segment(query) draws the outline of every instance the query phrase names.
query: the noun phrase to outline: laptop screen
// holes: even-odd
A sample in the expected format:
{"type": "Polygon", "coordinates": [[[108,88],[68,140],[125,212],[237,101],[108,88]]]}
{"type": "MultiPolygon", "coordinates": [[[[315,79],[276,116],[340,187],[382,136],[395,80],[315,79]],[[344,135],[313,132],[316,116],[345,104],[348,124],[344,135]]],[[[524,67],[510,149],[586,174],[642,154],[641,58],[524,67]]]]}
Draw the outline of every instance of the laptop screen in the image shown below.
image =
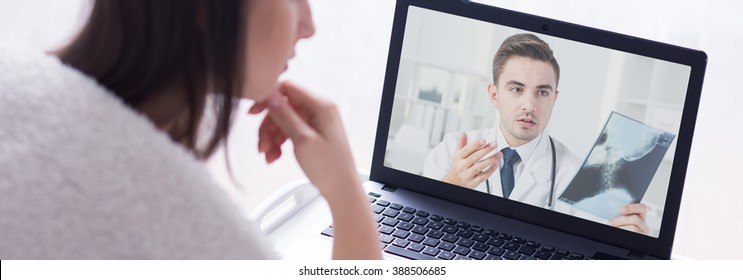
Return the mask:
{"type": "Polygon", "coordinates": [[[410,5],[407,12],[395,86],[383,165],[388,168],[444,182],[464,188],[606,225],[619,227],[655,238],[659,237],[691,71],[690,66],[547,35],[550,25],[542,25],[543,33],[473,19],[410,5]],[[635,226],[618,219],[628,213],[643,213],[647,227],[635,226]]]}

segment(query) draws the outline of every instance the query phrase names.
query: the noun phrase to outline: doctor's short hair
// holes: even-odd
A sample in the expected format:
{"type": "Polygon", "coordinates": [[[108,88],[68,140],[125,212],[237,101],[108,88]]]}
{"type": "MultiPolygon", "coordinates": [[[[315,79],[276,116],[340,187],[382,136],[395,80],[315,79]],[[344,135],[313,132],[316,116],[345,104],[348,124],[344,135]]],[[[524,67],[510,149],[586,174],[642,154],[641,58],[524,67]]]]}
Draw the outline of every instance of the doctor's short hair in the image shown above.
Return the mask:
{"type": "Polygon", "coordinates": [[[549,45],[538,37],[532,34],[525,33],[513,35],[505,39],[494,56],[492,68],[493,72],[493,80],[496,85],[506,63],[511,57],[516,56],[526,57],[545,62],[552,65],[556,75],[556,83],[559,84],[560,72],[559,64],[554,56],[553,52],[549,45]]]}

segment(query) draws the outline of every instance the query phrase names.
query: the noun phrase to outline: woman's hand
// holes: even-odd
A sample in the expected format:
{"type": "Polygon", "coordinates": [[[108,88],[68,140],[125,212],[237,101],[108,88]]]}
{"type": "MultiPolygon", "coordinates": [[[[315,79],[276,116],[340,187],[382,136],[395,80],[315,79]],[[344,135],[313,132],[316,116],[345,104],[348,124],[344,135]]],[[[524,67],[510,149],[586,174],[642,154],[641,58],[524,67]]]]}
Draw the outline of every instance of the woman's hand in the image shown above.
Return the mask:
{"type": "Polygon", "coordinates": [[[338,185],[351,179],[357,181],[355,165],[340,117],[339,113],[335,105],[331,102],[312,95],[305,90],[289,82],[285,82],[280,84],[277,94],[262,103],[254,105],[248,113],[256,114],[267,108],[269,111],[259,129],[259,141],[258,146],[259,152],[264,153],[269,164],[282,156],[281,146],[287,139],[291,139],[294,146],[294,153],[301,167],[308,177],[320,190],[325,195],[333,195],[333,191],[328,189],[338,185]]]}
{"type": "Polygon", "coordinates": [[[381,259],[380,245],[368,202],[357,176],[354,162],[337,107],[331,102],[312,95],[305,90],[289,82],[284,82],[279,85],[278,93],[265,102],[257,103],[248,112],[256,115],[265,109],[269,111],[259,129],[259,151],[265,154],[267,162],[273,162],[281,156],[281,145],[288,139],[293,142],[296,159],[307,176],[325,198],[330,206],[334,222],[334,246],[333,257],[344,259],[381,259]]]}

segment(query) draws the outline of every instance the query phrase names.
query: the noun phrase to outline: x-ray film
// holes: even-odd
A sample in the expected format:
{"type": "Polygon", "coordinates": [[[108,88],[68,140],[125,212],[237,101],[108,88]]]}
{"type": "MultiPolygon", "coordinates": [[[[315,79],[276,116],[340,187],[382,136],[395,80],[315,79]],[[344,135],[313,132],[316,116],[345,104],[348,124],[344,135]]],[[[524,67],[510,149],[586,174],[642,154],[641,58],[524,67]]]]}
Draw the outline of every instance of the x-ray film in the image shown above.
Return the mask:
{"type": "Polygon", "coordinates": [[[627,204],[640,202],[645,194],[675,135],[652,127],[613,111],[605,126],[585,160],[581,168],[563,193],[559,198],[562,201],[572,204],[577,208],[606,219],[610,219],[619,215],[619,209],[627,204]]]}

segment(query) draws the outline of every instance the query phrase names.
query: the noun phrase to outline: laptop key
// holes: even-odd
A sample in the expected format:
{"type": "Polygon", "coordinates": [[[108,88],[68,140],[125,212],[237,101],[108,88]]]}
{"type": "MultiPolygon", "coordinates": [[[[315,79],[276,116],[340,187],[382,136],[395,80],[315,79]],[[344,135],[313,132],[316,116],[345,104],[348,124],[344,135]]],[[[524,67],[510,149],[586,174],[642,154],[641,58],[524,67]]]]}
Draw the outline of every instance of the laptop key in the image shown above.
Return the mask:
{"type": "Polygon", "coordinates": [[[486,229],[484,233],[491,236],[496,237],[500,234],[498,232],[491,229],[488,229],[487,231],[486,229]]]}
{"type": "Polygon", "coordinates": [[[471,227],[470,224],[463,222],[459,222],[458,224],[457,222],[457,226],[464,229],[469,229],[471,227]]]}
{"type": "Polygon", "coordinates": [[[385,225],[393,227],[396,226],[399,222],[399,220],[392,218],[386,217],[388,218],[383,218],[385,219],[381,222],[384,226],[385,225]]]}
{"type": "Polygon", "coordinates": [[[533,241],[529,241],[525,244],[528,246],[535,248],[538,248],[542,245],[538,242],[533,241]]]}
{"type": "Polygon", "coordinates": [[[476,241],[481,242],[486,242],[490,237],[488,235],[480,233],[478,233],[471,237],[471,238],[476,241]]]}
{"type": "Polygon", "coordinates": [[[457,235],[462,237],[465,238],[469,238],[473,236],[474,234],[475,233],[469,230],[464,229],[460,229],[457,233],[457,235]]]}
{"type": "Polygon", "coordinates": [[[437,259],[431,256],[412,251],[407,249],[395,246],[388,246],[384,251],[384,252],[399,256],[410,259],[425,260],[434,260],[437,259]]]}
{"type": "Polygon", "coordinates": [[[394,239],[392,236],[388,235],[381,234],[380,236],[379,234],[379,238],[382,243],[387,244],[391,243],[394,239]]]}
{"type": "Polygon", "coordinates": [[[441,238],[444,234],[443,232],[435,230],[430,230],[426,235],[426,236],[437,239],[441,238]]]}
{"type": "Polygon", "coordinates": [[[412,232],[419,234],[426,234],[429,230],[428,228],[418,225],[419,226],[415,226],[412,230],[412,232]]]}
{"type": "Polygon", "coordinates": [[[473,226],[469,229],[475,232],[478,232],[479,233],[483,232],[484,229],[482,227],[478,226],[473,226]]]}
{"type": "Polygon", "coordinates": [[[521,254],[517,252],[513,251],[507,250],[505,254],[503,256],[504,259],[515,260],[517,260],[521,258],[521,254]]]}
{"type": "Polygon", "coordinates": [[[487,253],[492,255],[499,256],[499,257],[503,255],[506,251],[505,249],[497,247],[491,247],[491,248],[487,250],[487,253]]]}
{"type": "Polygon", "coordinates": [[[434,256],[438,255],[441,250],[434,247],[427,247],[421,252],[427,255],[434,256]]]}
{"type": "Polygon", "coordinates": [[[376,213],[375,218],[376,223],[380,223],[385,217],[381,215],[377,214],[376,213]]]}
{"type": "Polygon", "coordinates": [[[536,252],[535,251],[534,257],[541,259],[547,260],[548,258],[549,260],[552,255],[552,253],[548,251],[544,250],[540,250],[536,252]]]}
{"type": "Polygon", "coordinates": [[[436,247],[438,248],[445,251],[450,251],[454,249],[455,247],[456,246],[452,243],[446,242],[442,242],[436,247]]]}
{"type": "Polygon", "coordinates": [[[392,246],[393,245],[401,247],[407,247],[410,242],[409,241],[404,239],[397,238],[392,242],[392,246]]]}
{"type": "Polygon", "coordinates": [[[402,212],[406,213],[413,214],[416,212],[416,209],[411,207],[404,207],[402,210],[402,212]]]}
{"type": "Polygon", "coordinates": [[[441,230],[447,233],[453,234],[460,230],[459,229],[459,228],[455,226],[450,225],[443,227],[441,230]]]}
{"type": "Polygon", "coordinates": [[[423,226],[427,224],[430,221],[426,218],[420,217],[417,217],[412,220],[413,223],[419,225],[423,226]]]}
{"type": "Polygon", "coordinates": [[[442,216],[438,215],[434,215],[436,214],[430,216],[430,218],[431,220],[439,222],[443,221],[444,218],[442,216]]]}
{"type": "Polygon", "coordinates": [[[520,237],[516,237],[512,240],[515,242],[520,244],[524,244],[527,243],[526,239],[520,237]]]}
{"type": "Polygon", "coordinates": [[[556,253],[557,255],[566,256],[567,256],[571,253],[568,250],[564,249],[560,248],[562,249],[558,249],[556,253]]]}
{"type": "Polygon", "coordinates": [[[491,246],[485,243],[480,242],[476,242],[472,247],[473,250],[481,251],[483,252],[487,251],[490,247],[491,246]]]}
{"type": "Polygon", "coordinates": [[[372,197],[367,197],[369,202],[371,203],[375,203],[377,199],[372,197]]]}
{"type": "Polygon", "coordinates": [[[427,211],[419,210],[416,213],[416,215],[421,217],[425,218],[429,217],[430,214],[427,211]]]}
{"type": "Polygon", "coordinates": [[[501,257],[489,254],[483,259],[486,260],[502,260],[502,258],[501,257]]]}
{"type": "Polygon", "coordinates": [[[382,215],[393,218],[397,216],[400,212],[400,211],[392,209],[386,209],[382,214],[382,215]]]}
{"type": "Polygon", "coordinates": [[[441,241],[435,238],[426,238],[422,243],[425,245],[433,247],[435,247],[441,243],[441,241]]]}
{"type": "Polygon", "coordinates": [[[421,252],[425,247],[425,246],[418,243],[412,243],[406,248],[409,250],[411,250],[417,252],[421,252]]]}
{"type": "Polygon", "coordinates": [[[534,254],[536,250],[534,247],[528,246],[523,246],[517,251],[520,253],[526,255],[530,255],[534,254]]]}
{"type": "Polygon", "coordinates": [[[410,241],[418,243],[422,242],[425,238],[423,235],[417,234],[414,233],[414,234],[409,235],[409,237],[407,239],[410,241]]]}
{"type": "Polygon", "coordinates": [[[372,208],[372,210],[375,214],[379,214],[383,212],[386,209],[383,207],[378,205],[374,205],[370,208],[372,208]]]}
{"type": "Polygon", "coordinates": [[[412,214],[408,213],[401,213],[397,218],[398,220],[406,222],[410,222],[414,217],[412,214]]]}
{"type": "Polygon", "coordinates": [[[457,255],[451,252],[443,251],[438,256],[438,258],[446,260],[451,260],[455,258],[456,256],[457,255]]]}
{"type": "Polygon", "coordinates": [[[333,237],[333,232],[334,232],[333,228],[329,227],[327,228],[321,232],[321,234],[329,237],[333,237]]]}
{"type": "Polygon", "coordinates": [[[456,260],[469,260],[471,259],[460,255],[458,255],[453,259],[456,260]]]}
{"type": "Polygon", "coordinates": [[[487,254],[483,252],[479,251],[472,251],[468,256],[469,258],[474,259],[481,260],[485,258],[487,254]]]}
{"type": "Polygon", "coordinates": [[[402,222],[397,225],[398,230],[399,229],[405,230],[407,231],[411,230],[414,226],[412,223],[404,222],[402,222]]]}
{"type": "Polygon", "coordinates": [[[473,245],[474,245],[474,241],[470,239],[466,238],[462,238],[458,240],[456,244],[461,246],[470,247],[473,245]]]}
{"type": "Polygon", "coordinates": [[[399,238],[405,239],[406,238],[410,235],[410,232],[404,230],[398,229],[394,231],[393,236],[399,238]]]}
{"type": "Polygon", "coordinates": [[[519,259],[522,260],[537,260],[534,257],[526,255],[521,255],[523,256],[519,259]]]}
{"type": "Polygon", "coordinates": [[[505,242],[503,239],[492,237],[494,238],[490,238],[487,242],[487,244],[498,247],[502,246],[505,242]]]}
{"type": "Polygon", "coordinates": [[[449,218],[445,218],[442,222],[448,225],[455,225],[457,224],[457,220],[449,218]]]}
{"type": "Polygon", "coordinates": [[[379,227],[378,232],[384,234],[389,235],[395,232],[395,228],[389,226],[383,225],[379,227]]]}
{"type": "Polygon", "coordinates": [[[388,202],[390,201],[382,200],[381,199],[377,201],[377,205],[384,207],[386,207],[390,205],[392,203],[388,202]]]}
{"type": "Polygon", "coordinates": [[[402,210],[403,208],[403,206],[399,204],[395,203],[393,203],[388,207],[395,210],[402,210]]]}
{"type": "Polygon", "coordinates": [[[426,227],[437,230],[438,230],[445,226],[444,225],[442,222],[432,221],[427,224],[426,223],[426,227]]]}
{"type": "Polygon", "coordinates": [[[454,243],[455,242],[459,239],[459,237],[453,234],[446,234],[440,239],[443,241],[454,243]]]}
{"type": "Polygon", "coordinates": [[[518,250],[521,246],[518,244],[514,242],[507,242],[503,247],[503,248],[514,251],[518,250]]]}
{"type": "Polygon", "coordinates": [[[578,253],[574,253],[570,254],[569,258],[572,259],[576,260],[580,260],[584,259],[584,256],[582,254],[578,253]]]}
{"type": "Polygon", "coordinates": [[[500,233],[498,236],[498,238],[506,240],[511,240],[512,238],[513,237],[509,234],[504,233],[500,233]]]}
{"type": "Polygon", "coordinates": [[[556,250],[554,246],[548,245],[544,245],[543,247],[542,245],[542,250],[550,252],[555,252],[555,250],[556,250]]]}
{"type": "Polygon", "coordinates": [[[470,248],[463,246],[458,246],[452,251],[455,253],[461,255],[467,255],[472,251],[470,248]]]}

